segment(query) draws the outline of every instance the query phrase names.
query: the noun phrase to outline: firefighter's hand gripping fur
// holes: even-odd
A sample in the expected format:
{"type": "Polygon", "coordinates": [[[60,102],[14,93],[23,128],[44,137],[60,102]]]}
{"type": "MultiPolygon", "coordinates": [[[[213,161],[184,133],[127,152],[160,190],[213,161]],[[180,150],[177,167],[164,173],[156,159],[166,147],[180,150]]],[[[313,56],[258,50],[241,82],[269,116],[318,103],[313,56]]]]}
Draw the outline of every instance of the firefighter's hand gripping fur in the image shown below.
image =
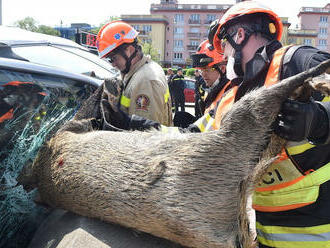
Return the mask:
{"type": "Polygon", "coordinates": [[[233,247],[238,235],[245,248],[254,244],[248,236],[244,213],[246,196],[262,172],[278,153],[282,144],[269,142],[271,134],[271,125],[279,112],[282,102],[290,96],[295,89],[311,78],[330,70],[330,60],[313,69],[282,81],[268,88],[261,88],[250,93],[237,102],[224,118],[221,131],[199,134],[165,134],[158,132],[116,132],[98,131],[86,132],[92,129],[89,120],[70,122],[40,150],[39,155],[33,165],[32,176],[38,188],[43,202],[55,207],[63,208],[81,215],[98,218],[104,221],[117,223],[165,238],[189,247],[233,247]]]}

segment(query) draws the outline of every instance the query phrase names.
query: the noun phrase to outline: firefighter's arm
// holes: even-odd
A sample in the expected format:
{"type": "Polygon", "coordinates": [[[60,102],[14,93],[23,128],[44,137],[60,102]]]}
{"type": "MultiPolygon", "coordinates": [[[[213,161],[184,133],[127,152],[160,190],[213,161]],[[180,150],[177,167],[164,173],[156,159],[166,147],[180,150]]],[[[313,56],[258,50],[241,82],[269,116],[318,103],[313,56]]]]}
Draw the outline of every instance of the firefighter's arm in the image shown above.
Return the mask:
{"type": "Polygon", "coordinates": [[[121,131],[125,130],[134,131],[134,130],[145,131],[155,129],[160,131],[164,133],[181,133],[196,132],[200,132],[196,125],[191,125],[187,128],[172,127],[168,127],[159,123],[160,122],[153,121],[137,115],[133,115],[129,116],[124,112],[119,109],[113,110],[109,102],[103,99],[101,103],[102,105],[103,122],[100,124],[98,129],[113,131],[121,131]]]}

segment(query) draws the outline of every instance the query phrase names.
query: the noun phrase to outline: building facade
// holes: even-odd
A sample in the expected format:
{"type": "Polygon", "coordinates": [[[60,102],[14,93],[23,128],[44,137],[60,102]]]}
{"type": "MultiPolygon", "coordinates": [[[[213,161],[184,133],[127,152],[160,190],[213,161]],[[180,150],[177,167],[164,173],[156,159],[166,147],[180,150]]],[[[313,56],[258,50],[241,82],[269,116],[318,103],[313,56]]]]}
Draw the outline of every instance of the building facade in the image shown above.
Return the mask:
{"type": "Polygon", "coordinates": [[[121,15],[121,20],[125,21],[135,28],[139,33],[138,37],[142,43],[148,43],[152,45],[152,48],[156,50],[158,54],[158,60],[161,64],[165,64],[165,42],[166,38],[165,36],[166,32],[166,28],[169,24],[167,18],[161,15],[121,15]]]}
{"type": "Polygon", "coordinates": [[[196,52],[198,46],[203,40],[207,39],[208,30],[210,23],[216,19],[220,18],[231,5],[225,4],[179,4],[177,0],[160,0],[160,4],[151,4],[150,13],[153,15],[162,15],[166,17],[168,21],[165,33],[165,43],[164,66],[187,66],[191,65],[190,55],[196,52]]]}
{"type": "Polygon", "coordinates": [[[301,7],[298,15],[299,21],[299,30],[309,34],[309,36],[302,38],[304,39],[302,44],[312,45],[318,48],[318,49],[330,52],[330,35],[329,37],[330,31],[329,27],[330,17],[330,2],[325,7],[321,8],[317,7],[301,7]],[[313,34],[313,36],[310,35],[313,34]]]}

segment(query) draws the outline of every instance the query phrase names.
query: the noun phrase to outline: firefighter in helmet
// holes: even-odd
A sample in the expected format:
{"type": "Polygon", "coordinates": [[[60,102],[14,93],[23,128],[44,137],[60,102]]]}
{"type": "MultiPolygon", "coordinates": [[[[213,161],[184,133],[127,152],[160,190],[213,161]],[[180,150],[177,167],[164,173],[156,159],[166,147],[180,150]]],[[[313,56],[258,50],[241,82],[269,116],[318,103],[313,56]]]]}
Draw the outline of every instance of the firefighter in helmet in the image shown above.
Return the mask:
{"type": "MultiPolygon", "coordinates": [[[[277,161],[270,166],[255,190],[253,198],[253,207],[256,211],[256,224],[257,236],[260,248],[279,247],[309,247],[318,248],[330,246],[330,215],[329,209],[330,205],[330,128],[329,124],[330,114],[330,105],[329,98],[317,92],[311,100],[305,103],[289,99],[285,101],[277,120],[274,124],[274,132],[289,141],[285,146],[277,161]]],[[[217,110],[216,121],[221,129],[220,121],[222,115],[231,105],[251,89],[274,84],[281,80],[302,72],[330,58],[330,54],[309,46],[290,46],[282,47],[280,41],[283,29],[281,21],[277,14],[267,7],[253,1],[244,1],[233,6],[213,25],[209,34],[209,39],[217,51],[223,51],[227,61],[227,78],[232,82],[229,90],[223,101],[223,106],[217,110]]]]}
{"type": "MultiPolygon", "coordinates": [[[[204,98],[197,102],[195,98],[195,104],[200,110],[201,115],[203,115],[206,109],[208,113],[210,110],[210,106],[216,99],[225,85],[229,81],[226,77],[225,72],[226,63],[222,53],[215,50],[213,46],[207,41],[209,40],[204,40],[198,47],[196,53],[191,55],[193,63],[193,67],[201,71],[202,78],[208,88],[204,94],[204,98]]],[[[202,92],[202,83],[198,83],[198,92],[202,92]]]]}
{"type": "Polygon", "coordinates": [[[136,115],[160,122],[165,125],[172,125],[171,99],[164,72],[160,65],[153,61],[150,57],[143,54],[142,48],[137,39],[138,33],[131,25],[119,20],[106,23],[100,30],[97,36],[97,45],[100,57],[106,59],[116,68],[121,72],[122,82],[118,80],[107,80],[104,85],[104,93],[102,99],[103,111],[112,108],[117,109],[129,115],[136,115]]]}

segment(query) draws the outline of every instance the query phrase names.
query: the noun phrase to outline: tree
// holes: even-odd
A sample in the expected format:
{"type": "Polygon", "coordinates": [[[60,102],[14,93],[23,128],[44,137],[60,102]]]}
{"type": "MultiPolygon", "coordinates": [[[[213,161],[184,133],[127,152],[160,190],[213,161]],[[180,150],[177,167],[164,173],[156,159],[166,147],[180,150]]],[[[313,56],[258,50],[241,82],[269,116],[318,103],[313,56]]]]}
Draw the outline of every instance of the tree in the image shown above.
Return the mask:
{"type": "Polygon", "coordinates": [[[147,43],[143,43],[142,45],[142,49],[143,53],[151,56],[152,60],[153,60],[158,63],[159,63],[160,59],[160,57],[158,51],[151,45],[153,44],[147,43]]]}
{"type": "Polygon", "coordinates": [[[49,26],[43,25],[37,25],[37,21],[34,18],[30,17],[25,17],[25,18],[16,22],[15,25],[16,26],[22,29],[28,30],[29,31],[41,33],[56,36],[60,36],[60,32],[49,26]]]}
{"type": "Polygon", "coordinates": [[[18,20],[20,21],[15,22],[15,26],[19,27],[19,28],[34,32],[38,31],[36,30],[38,29],[36,20],[33,19],[35,18],[30,17],[26,17],[22,20],[18,20]]]}
{"type": "Polygon", "coordinates": [[[60,36],[60,32],[49,26],[44,25],[40,25],[37,30],[36,32],[55,36],[60,36]]]}

